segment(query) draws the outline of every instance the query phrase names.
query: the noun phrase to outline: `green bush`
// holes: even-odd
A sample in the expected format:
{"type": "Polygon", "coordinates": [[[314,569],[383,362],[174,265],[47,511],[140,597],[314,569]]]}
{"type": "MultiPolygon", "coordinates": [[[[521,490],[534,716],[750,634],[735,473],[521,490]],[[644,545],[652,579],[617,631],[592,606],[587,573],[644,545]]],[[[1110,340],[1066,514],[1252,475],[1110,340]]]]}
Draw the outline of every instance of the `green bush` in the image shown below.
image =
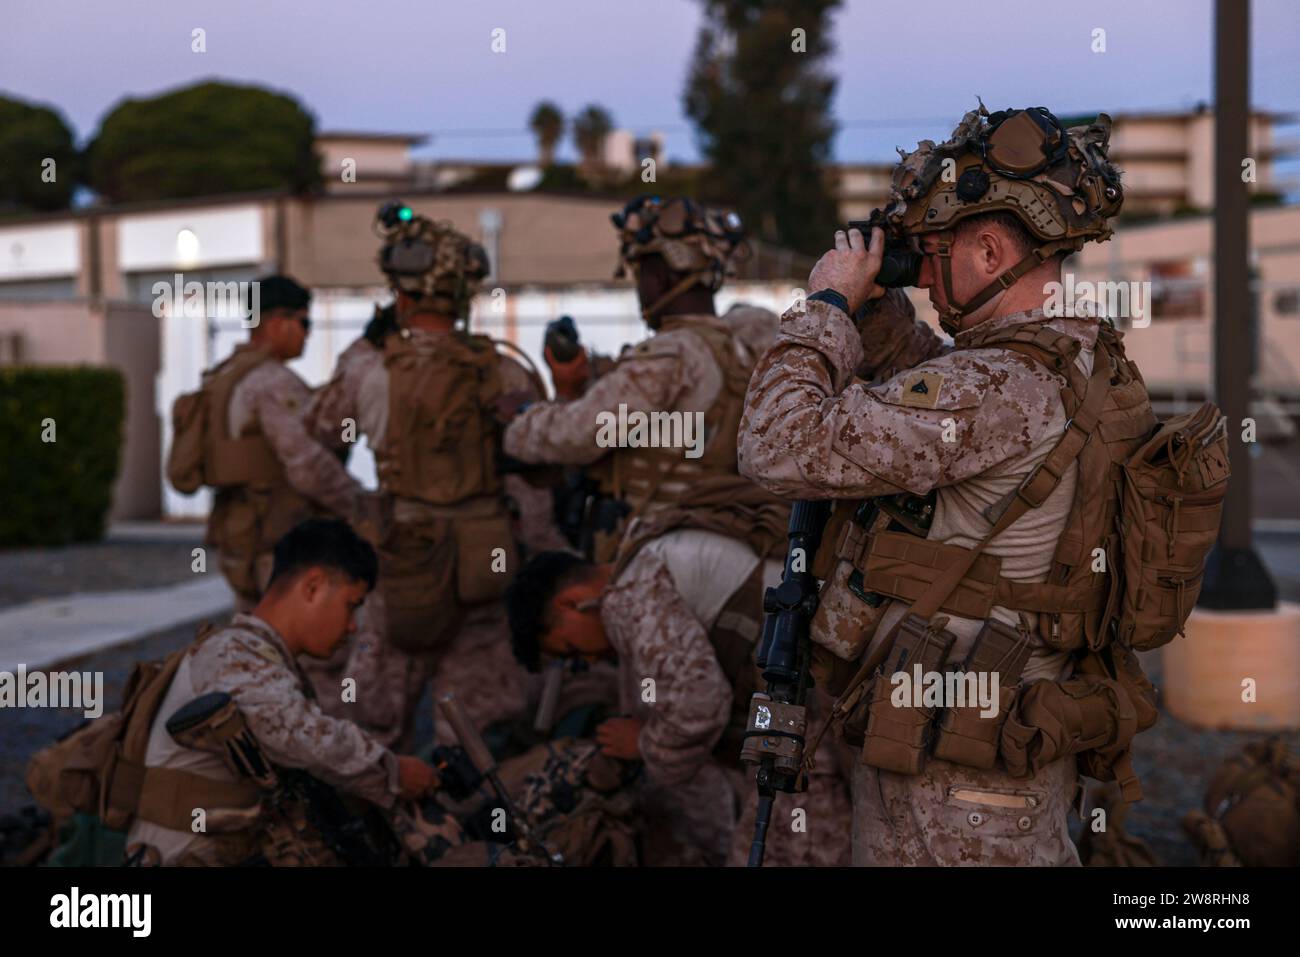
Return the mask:
{"type": "Polygon", "coordinates": [[[35,368],[0,368],[0,547],[64,544],[101,538],[111,503],[112,487],[119,468],[125,410],[125,381],[117,370],[91,367],[35,368]],[[53,420],[53,441],[43,440],[49,433],[47,420],[53,420]]]}

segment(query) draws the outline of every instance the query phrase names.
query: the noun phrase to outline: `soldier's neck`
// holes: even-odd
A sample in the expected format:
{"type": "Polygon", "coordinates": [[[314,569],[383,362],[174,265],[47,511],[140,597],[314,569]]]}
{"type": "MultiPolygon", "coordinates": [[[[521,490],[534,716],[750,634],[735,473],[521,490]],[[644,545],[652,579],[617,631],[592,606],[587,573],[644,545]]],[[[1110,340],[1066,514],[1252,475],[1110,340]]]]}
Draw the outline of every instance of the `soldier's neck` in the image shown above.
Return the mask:
{"type": "Polygon", "coordinates": [[[405,323],[409,328],[435,332],[450,332],[454,330],[456,318],[448,315],[428,313],[419,313],[409,317],[405,323]]]}
{"type": "Polygon", "coordinates": [[[715,317],[716,311],[712,293],[698,287],[692,287],[673,299],[658,312],[657,317],[663,319],[679,316],[706,315],[715,317]]]}

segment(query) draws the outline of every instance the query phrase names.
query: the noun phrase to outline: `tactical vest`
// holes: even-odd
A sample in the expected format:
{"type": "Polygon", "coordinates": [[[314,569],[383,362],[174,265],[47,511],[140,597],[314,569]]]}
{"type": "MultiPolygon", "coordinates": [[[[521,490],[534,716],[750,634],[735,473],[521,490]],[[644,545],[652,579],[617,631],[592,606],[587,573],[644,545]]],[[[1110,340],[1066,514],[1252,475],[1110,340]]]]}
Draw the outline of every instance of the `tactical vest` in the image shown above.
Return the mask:
{"type": "Polygon", "coordinates": [[[868,659],[835,709],[849,738],[863,734],[863,762],[902,773],[919,773],[927,753],[973,767],[991,767],[1000,756],[1012,774],[1030,774],[1062,746],[1079,755],[1086,774],[1120,782],[1126,801],[1141,797],[1128,757],[1128,741],[1155,721],[1154,694],[1130,649],[1156,648],[1180,632],[1197,594],[1205,555],[1215,538],[1227,476],[1226,439],[1218,435],[1218,412],[1208,403],[1198,411],[1158,425],[1138,368],[1126,359],[1119,336],[1106,322],[1099,327],[1092,375],[1086,379],[1073,362],[1081,344],[1039,322],[976,333],[965,348],[1002,348],[1024,354],[1067,380],[1061,395],[1068,421],[1062,437],[1016,489],[984,512],[992,528],[974,549],[930,541],[895,514],[859,508],[844,511],[827,538],[837,542],[830,569],[815,570],[833,585],[813,638],[844,658],[854,658],[866,647],[889,599],[910,603],[910,613],[868,659]],[[943,671],[953,640],[942,614],[986,621],[961,671],[998,671],[1004,696],[996,720],[981,720],[971,708],[894,708],[890,703],[888,674],[920,663],[926,671],[943,671]],[[1000,576],[1001,560],[981,550],[1029,509],[1043,504],[1075,462],[1077,476],[1073,502],[1045,582],[1028,584],[1000,576]],[[1035,682],[1018,695],[1020,674],[1028,656],[1028,633],[990,618],[994,606],[1038,615],[1037,635],[1050,649],[1075,653],[1078,677],[1061,682],[1035,682]],[[847,634],[858,623],[863,634],[847,634]]]}
{"type": "Polygon", "coordinates": [[[671,316],[662,321],[657,333],[684,330],[697,337],[707,346],[722,376],[722,384],[716,397],[704,414],[704,449],[700,458],[686,459],[681,448],[617,448],[589,470],[599,481],[601,493],[628,502],[639,513],[648,505],[672,503],[678,494],[665,487],[672,483],[695,482],[705,477],[737,474],[737,435],[749,379],[757,360],[746,347],[737,353],[738,338],[713,317],[671,316]]]}
{"type": "Polygon", "coordinates": [[[208,403],[208,416],[205,443],[206,450],[204,468],[205,484],[217,488],[252,485],[261,486],[276,486],[286,484],[283,467],[256,420],[246,426],[238,438],[230,439],[229,416],[231,394],[243,378],[263,363],[275,360],[265,348],[244,343],[206,376],[202,388],[208,403]]]}
{"type": "Polygon", "coordinates": [[[386,493],[435,505],[450,505],[472,497],[500,494],[502,486],[497,467],[500,430],[494,406],[501,393],[500,358],[489,337],[458,332],[433,338],[392,335],[384,339],[384,361],[389,380],[389,413],[383,441],[375,453],[379,483],[386,493]]]}

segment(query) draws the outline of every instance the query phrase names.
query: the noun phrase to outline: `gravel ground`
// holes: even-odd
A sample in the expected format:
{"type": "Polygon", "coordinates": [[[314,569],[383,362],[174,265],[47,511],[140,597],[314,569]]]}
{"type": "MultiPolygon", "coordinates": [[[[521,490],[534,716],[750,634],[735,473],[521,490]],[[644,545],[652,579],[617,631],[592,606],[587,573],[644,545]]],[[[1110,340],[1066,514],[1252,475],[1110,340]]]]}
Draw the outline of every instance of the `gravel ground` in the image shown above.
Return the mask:
{"type": "MultiPolygon", "coordinates": [[[[59,597],[84,592],[109,591],[158,586],[193,581],[196,573],[192,569],[192,549],[202,544],[203,528],[196,526],[181,533],[164,528],[152,537],[116,537],[112,535],[105,541],[54,548],[0,549],[0,608],[39,599],[59,597]]],[[[214,555],[209,555],[206,574],[218,574],[214,555]]]]}

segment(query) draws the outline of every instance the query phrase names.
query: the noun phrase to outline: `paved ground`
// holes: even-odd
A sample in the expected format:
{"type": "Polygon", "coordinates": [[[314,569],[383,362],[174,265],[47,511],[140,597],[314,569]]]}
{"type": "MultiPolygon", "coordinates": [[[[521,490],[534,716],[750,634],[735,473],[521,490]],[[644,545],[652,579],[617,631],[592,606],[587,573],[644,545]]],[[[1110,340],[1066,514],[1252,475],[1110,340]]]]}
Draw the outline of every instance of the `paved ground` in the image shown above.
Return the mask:
{"type": "MultiPolygon", "coordinates": [[[[99,592],[164,585],[194,580],[192,549],[201,546],[204,531],[201,525],[151,523],[147,525],[114,526],[105,541],[56,548],[0,549],[0,608],[40,599],[86,592],[99,592]]],[[[204,574],[217,575],[214,562],[204,574]]]]}

